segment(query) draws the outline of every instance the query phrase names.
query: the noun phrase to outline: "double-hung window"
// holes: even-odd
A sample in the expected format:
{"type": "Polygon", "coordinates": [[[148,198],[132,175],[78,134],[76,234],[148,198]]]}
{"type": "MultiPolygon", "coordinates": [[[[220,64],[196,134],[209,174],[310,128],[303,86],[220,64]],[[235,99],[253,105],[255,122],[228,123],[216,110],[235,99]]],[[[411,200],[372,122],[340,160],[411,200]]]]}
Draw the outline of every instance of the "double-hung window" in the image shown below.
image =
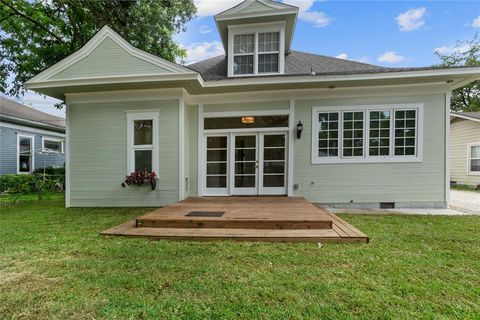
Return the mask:
{"type": "Polygon", "coordinates": [[[480,142],[477,143],[468,145],[468,174],[471,175],[480,175],[480,142]]]}
{"type": "Polygon", "coordinates": [[[131,112],[127,114],[128,139],[127,175],[135,171],[145,170],[158,173],[158,112],[143,112],[139,113],[131,112]]]}
{"type": "Polygon", "coordinates": [[[284,51],[284,31],[285,25],[282,23],[268,23],[254,26],[231,26],[229,30],[228,75],[233,76],[263,75],[283,73],[284,56],[281,51],[284,51]]]}
{"type": "Polygon", "coordinates": [[[31,173],[34,169],[34,136],[26,135],[17,135],[17,173],[31,173]]]}
{"type": "Polygon", "coordinates": [[[330,108],[314,107],[312,117],[312,163],[372,162],[385,161],[421,161],[421,153],[420,140],[422,105],[416,104],[414,105],[404,105],[362,106],[330,108]]]}

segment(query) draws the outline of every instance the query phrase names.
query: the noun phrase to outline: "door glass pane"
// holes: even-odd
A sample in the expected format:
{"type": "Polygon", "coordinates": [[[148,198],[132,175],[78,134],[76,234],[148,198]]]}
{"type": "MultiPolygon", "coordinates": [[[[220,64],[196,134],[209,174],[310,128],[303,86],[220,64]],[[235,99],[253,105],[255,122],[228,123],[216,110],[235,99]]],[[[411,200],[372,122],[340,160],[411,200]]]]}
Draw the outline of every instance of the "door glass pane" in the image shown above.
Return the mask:
{"type": "Polygon", "coordinates": [[[256,175],[243,176],[241,175],[236,175],[235,178],[235,187],[238,188],[255,188],[256,186],[256,175]]]}
{"type": "Polygon", "coordinates": [[[153,120],[134,120],[134,145],[150,145],[152,144],[153,136],[153,120]]]}
{"type": "Polygon", "coordinates": [[[149,172],[153,171],[152,170],[152,150],[135,150],[135,169],[136,171],[141,170],[146,170],[149,172]]]}
{"type": "Polygon", "coordinates": [[[207,176],[207,188],[226,188],[227,184],[226,176],[224,175],[222,176],[207,176]]]}
{"type": "Polygon", "coordinates": [[[206,181],[206,188],[227,188],[227,175],[228,171],[227,167],[228,151],[227,144],[228,146],[228,141],[226,136],[212,136],[207,138],[207,153],[206,170],[207,174],[206,181]]]}
{"type": "Polygon", "coordinates": [[[263,180],[263,186],[266,187],[284,187],[285,183],[285,179],[284,175],[264,175],[263,180]]]}
{"type": "Polygon", "coordinates": [[[247,135],[245,136],[236,136],[235,139],[235,188],[256,188],[257,159],[256,155],[257,135],[247,135]]]}
{"type": "Polygon", "coordinates": [[[285,172],[286,134],[273,134],[271,135],[264,135],[264,146],[263,179],[263,187],[268,187],[272,188],[277,187],[284,187],[285,179],[285,172]]]}

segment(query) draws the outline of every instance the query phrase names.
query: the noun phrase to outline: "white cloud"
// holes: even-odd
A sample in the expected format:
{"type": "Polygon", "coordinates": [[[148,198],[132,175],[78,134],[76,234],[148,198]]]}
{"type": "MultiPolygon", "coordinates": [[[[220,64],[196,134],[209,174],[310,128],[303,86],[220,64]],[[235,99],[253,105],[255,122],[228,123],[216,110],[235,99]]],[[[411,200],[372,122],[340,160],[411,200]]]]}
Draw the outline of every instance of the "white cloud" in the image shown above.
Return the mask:
{"type": "Polygon", "coordinates": [[[299,8],[299,18],[305,21],[313,24],[317,27],[323,27],[331,24],[332,20],[326,13],[318,11],[311,10],[315,0],[284,0],[283,2],[287,4],[295,6],[299,8]]]}
{"type": "Polygon", "coordinates": [[[480,28],[480,14],[478,17],[473,20],[472,25],[473,28],[480,28]]]}
{"type": "Polygon", "coordinates": [[[456,53],[464,53],[471,49],[471,44],[467,43],[458,47],[456,46],[445,46],[439,47],[435,49],[435,52],[441,55],[450,55],[456,53]]]}
{"type": "Polygon", "coordinates": [[[217,14],[230,8],[235,6],[244,0],[195,0],[195,4],[197,8],[197,16],[201,18],[201,17],[210,16],[217,14]]]}
{"type": "Polygon", "coordinates": [[[212,30],[209,26],[205,25],[204,25],[200,27],[199,30],[201,34],[207,34],[211,32],[212,32],[212,30]]]}
{"type": "Polygon", "coordinates": [[[346,53],[342,53],[338,55],[337,54],[336,58],[341,59],[346,59],[344,60],[348,59],[348,54],[346,53]]]}
{"type": "Polygon", "coordinates": [[[394,51],[388,51],[378,57],[378,61],[381,62],[391,63],[392,64],[401,62],[405,60],[405,57],[398,54],[394,51]]]}
{"type": "Polygon", "coordinates": [[[217,41],[210,42],[199,42],[190,44],[184,48],[187,50],[187,55],[186,64],[188,64],[196,62],[216,56],[223,54],[224,50],[221,42],[217,41]]]}
{"type": "Polygon", "coordinates": [[[424,7],[412,9],[400,14],[395,18],[399,26],[401,31],[412,31],[417,29],[424,25],[425,23],[424,17],[426,13],[426,8],[424,7]]]}

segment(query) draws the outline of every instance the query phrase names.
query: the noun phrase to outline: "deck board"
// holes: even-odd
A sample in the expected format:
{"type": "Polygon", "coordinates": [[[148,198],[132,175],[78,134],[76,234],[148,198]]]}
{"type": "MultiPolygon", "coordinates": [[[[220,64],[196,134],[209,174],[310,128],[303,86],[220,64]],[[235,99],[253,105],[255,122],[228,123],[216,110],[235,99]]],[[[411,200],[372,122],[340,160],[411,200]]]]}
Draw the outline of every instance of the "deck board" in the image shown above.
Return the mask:
{"type": "Polygon", "coordinates": [[[234,197],[230,198],[190,198],[167,207],[158,209],[137,218],[104,231],[100,234],[133,237],[146,237],[154,239],[189,240],[211,241],[217,240],[284,242],[360,242],[367,243],[370,239],[360,231],[335,215],[310,203],[302,198],[272,197],[234,197]],[[226,211],[223,217],[185,217],[186,212],[193,211],[226,211]],[[143,225],[138,226],[138,221],[152,223],[143,225]],[[328,228],[320,223],[330,223],[328,228]],[[263,227],[258,227],[263,223],[263,227]]]}

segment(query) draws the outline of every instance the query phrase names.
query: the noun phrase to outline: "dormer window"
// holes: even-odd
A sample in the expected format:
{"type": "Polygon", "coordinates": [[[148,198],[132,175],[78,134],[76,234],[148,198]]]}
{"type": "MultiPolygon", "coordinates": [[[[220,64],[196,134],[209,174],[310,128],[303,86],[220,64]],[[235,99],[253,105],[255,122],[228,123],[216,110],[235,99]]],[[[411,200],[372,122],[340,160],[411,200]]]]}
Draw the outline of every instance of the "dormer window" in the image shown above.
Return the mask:
{"type": "Polygon", "coordinates": [[[242,76],[283,74],[284,54],[280,54],[285,50],[284,37],[285,23],[280,22],[268,23],[249,25],[236,25],[228,26],[229,30],[228,71],[229,76],[235,77],[242,76]]]}

